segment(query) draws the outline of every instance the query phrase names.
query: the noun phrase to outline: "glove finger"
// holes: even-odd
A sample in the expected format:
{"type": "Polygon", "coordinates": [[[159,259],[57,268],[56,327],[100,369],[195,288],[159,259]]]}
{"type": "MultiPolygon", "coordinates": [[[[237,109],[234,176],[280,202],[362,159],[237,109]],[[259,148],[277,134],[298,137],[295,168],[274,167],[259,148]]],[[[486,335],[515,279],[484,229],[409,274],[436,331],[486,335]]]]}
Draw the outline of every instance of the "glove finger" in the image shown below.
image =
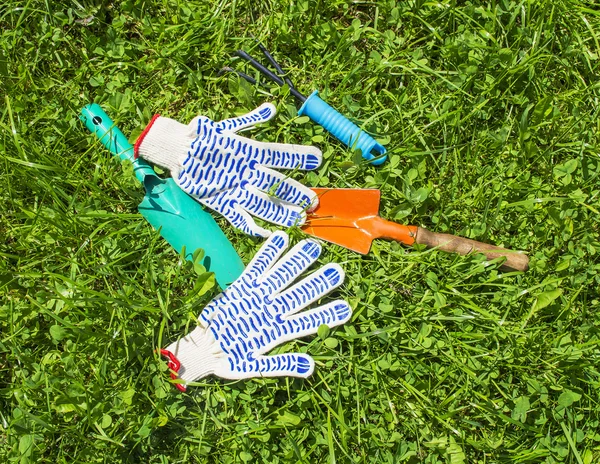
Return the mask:
{"type": "Polygon", "coordinates": [[[305,223],[306,215],[303,208],[286,202],[262,192],[251,186],[243,189],[245,195],[240,201],[244,209],[253,215],[266,221],[286,227],[299,226],[305,223]]]}
{"type": "Polygon", "coordinates": [[[347,302],[343,300],[337,300],[333,302],[295,315],[284,321],[287,329],[290,333],[287,337],[291,339],[302,337],[316,333],[320,325],[324,324],[332,328],[343,324],[349,320],[352,314],[352,310],[347,302]]]}
{"type": "Polygon", "coordinates": [[[310,146],[291,144],[283,144],[258,142],[264,156],[260,164],[272,168],[311,170],[318,168],[321,164],[322,160],[322,154],[321,150],[314,146],[310,146]]]}
{"type": "Polygon", "coordinates": [[[214,373],[219,376],[226,379],[237,380],[249,378],[264,377],[279,377],[284,376],[301,377],[305,378],[311,375],[314,370],[314,360],[309,355],[301,353],[285,353],[281,354],[268,356],[259,356],[254,361],[250,362],[236,363],[231,366],[223,366],[214,373]]]}
{"type": "Polygon", "coordinates": [[[248,235],[264,237],[271,235],[271,232],[257,225],[251,215],[247,213],[237,200],[232,198],[231,191],[227,192],[223,192],[208,198],[195,198],[208,207],[221,214],[235,227],[248,235]]]}
{"type": "Polygon", "coordinates": [[[256,361],[255,368],[261,376],[272,377],[288,376],[305,378],[310,376],[314,370],[314,361],[311,356],[301,353],[285,353],[281,354],[268,356],[259,356],[256,361]]]}
{"type": "Polygon", "coordinates": [[[291,315],[305,308],[322,297],[328,294],[343,283],[345,276],[344,270],[337,263],[331,263],[324,266],[278,296],[274,300],[274,306],[280,309],[280,317],[291,315]]]}
{"type": "Polygon", "coordinates": [[[267,192],[281,200],[310,210],[315,208],[318,204],[318,195],[309,188],[279,172],[261,166],[253,172],[250,182],[257,189],[263,192],[267,192]]]}
{"type": "Polygon", "coordinates": [[[280,292],[284,289],[314,263],[321,253],[321,245],[314,240],[308,239],[302,241],[297,244],[270,269],[268,273],[264,274],[258,281],[262,284],[266,282],[274,293],[280,292]]]}
{"type": "Polygon", "coordinates": [[[236,155],[240,153],[266,167],[275,168],[310,170],[316,169],[322,163],[322,154],[321,150],[314,146],[260,142],[237,135],[230,137],[236,139],[231,144],[236,155]]]}
{"type": "Polygon", "coordinates": [[[289,240],[288,235],[281,231],[277,231],[272,234],[262,246],[248,265],[243,273],[254,281],[260,276],[265,274],[277,261],[288,247],[289,240]]]}
{"type": "Polygon", "coordinates": [[[228,119],[219,122],[214,125],[219,129],[225,131],[229,131],[236,132],[245,128],[250,127],[256,124],[262,123],[267,121],[276,115],[276,107],[270,103],[264,103],[252,111],[242,116],[228,119]]]}

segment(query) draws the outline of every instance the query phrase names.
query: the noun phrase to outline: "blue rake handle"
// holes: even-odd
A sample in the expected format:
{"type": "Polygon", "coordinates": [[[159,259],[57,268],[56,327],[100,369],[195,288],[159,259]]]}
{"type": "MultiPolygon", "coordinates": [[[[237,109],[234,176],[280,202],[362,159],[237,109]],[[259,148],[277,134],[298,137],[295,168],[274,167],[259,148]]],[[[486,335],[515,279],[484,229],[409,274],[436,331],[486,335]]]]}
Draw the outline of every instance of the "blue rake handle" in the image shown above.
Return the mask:
{"type": "Polygon", "coordinates": [[[298,115],[305,115],[320,125],[351,149],[360,149],[362,153],[363,158],[370,160],[372,165],[380,165],[387,159],[385,147],[378,142],[343,115],[323,100],[318,95],[318,91],[315,90],[306,100],[298,111],[298,115]]]}

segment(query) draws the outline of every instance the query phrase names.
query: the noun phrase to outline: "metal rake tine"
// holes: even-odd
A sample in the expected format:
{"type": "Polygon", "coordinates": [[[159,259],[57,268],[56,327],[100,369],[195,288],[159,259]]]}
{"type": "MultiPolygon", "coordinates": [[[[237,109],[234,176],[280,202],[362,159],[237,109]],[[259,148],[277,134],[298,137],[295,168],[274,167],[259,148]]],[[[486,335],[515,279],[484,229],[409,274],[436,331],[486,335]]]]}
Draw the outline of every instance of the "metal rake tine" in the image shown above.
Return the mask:
{"type": "MultiPolygon", "coordinates": [[[[238,50],[233,54],[247,61],[256,69],[261,73],[276,83],[280,86],[282,86],[285,84],[284,80],[271,71],[244,51],[242,50],[238,50]]],[[[299,92],[292,86],[290,89],[290,93],[296,98],[302,102],[306,100],[305,96],[299,92]]]]}
{"type": "MultiPolygon", "coordinates": [[[[231,72],[235,73],[240,77],[252,84],[256,86],[257,82],[256,79],[242,72],[230,67],[226,66],[221,69],[218,73],[218,75],[222,75],[226,72],[231,72]]],[[[261,85],[260,82],[259,85],[261,85]]]]}
{"type": "Polygon", "coordinates": [[[276,83],[281,86],[284,85],[284,81],[278,76],[252,57],[249,54],[242,50],[238,50],[233,54],[247,61],[256,69],[261,73],[276,83]]]}
{"type": "Polygon", "coordinates": [[[279,64],[270,53],[266,47],[256,39],[257,40],[258,46],[262,53],[281,76],[290,88],[291,89],[295,89],[295,86],[283,70],[279,64]]]}

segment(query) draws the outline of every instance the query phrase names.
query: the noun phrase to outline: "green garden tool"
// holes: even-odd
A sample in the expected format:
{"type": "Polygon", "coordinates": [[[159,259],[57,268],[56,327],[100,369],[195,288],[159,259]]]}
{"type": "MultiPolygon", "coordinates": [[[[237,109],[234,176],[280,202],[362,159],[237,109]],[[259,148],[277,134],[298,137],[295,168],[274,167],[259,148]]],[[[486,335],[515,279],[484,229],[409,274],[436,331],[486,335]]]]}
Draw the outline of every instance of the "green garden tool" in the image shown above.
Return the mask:
{"type": "Polygon", "coordinates": [[[209,212],[205,211],[200,204],[180,189],[171,178],[165,179],[158,177],[150,165],[141,159],[134,159],[134,149],[123,134],[98,104],[89,104],[83,108],[80,117],[87,127],[113,155],[117,156],[122,160],[129,160],[133,165],[136,178],[144,185],[146,193],[138,208],[142,215],[179,254],[185,247],[186,259],[192,260],[194,252],[201,247],[205,253],[202,263],[208,271],[214,272],[218,283],[223,290],[238,278],[244,270],[244,265],[234,248],[209,212]]]}

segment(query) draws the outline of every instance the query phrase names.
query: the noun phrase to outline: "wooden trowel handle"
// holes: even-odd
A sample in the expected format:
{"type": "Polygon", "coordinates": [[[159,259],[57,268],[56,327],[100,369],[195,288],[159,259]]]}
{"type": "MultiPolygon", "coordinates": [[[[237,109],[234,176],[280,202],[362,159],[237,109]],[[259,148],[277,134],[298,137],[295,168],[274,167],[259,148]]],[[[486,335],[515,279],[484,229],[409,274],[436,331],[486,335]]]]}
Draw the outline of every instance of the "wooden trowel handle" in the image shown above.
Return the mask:
{"type": "Polygon", "coordinates": [[[503,268],[520,271],[525,271],[528,269],[529,259],[527,255],[477,241],[448,234],[431,232],[418,226],[415,239],[416,243],[425,245],[429,248],[436,247],[441,250],[466,255],[470,253],[477,252],[484,254],[488,259],[492,259],[505,256],[506,260],[502,266],[503,268]]]}

